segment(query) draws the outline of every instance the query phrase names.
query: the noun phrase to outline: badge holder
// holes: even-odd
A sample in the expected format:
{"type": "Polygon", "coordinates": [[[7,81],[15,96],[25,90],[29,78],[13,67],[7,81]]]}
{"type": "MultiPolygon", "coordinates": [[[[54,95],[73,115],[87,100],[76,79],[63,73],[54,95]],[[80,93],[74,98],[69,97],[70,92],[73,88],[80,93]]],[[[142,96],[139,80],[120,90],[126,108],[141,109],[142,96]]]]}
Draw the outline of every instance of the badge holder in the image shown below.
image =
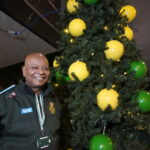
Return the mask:
{"type": "Polygon", "coordinates": [[[44,136],[46,137],[42,137],[37,140],[37,148],[42,149],[46,148],[50,146],[51,141],[49,136],[44,136]]]}

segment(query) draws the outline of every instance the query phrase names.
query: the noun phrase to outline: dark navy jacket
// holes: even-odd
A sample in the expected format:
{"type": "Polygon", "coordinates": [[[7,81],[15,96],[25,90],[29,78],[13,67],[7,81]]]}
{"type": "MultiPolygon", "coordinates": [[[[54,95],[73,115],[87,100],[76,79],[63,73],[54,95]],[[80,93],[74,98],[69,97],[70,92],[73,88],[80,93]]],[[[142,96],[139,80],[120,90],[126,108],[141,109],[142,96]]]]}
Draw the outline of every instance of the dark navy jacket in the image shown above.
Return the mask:
{"type": "Polygon", "coordinates": [[[49,88],[45,88],[44,93],[44,100],[45,118],[46,116],[44,127],[44,131],[43,135],[42,134],[39,123],[38,115],[36,107],[36,101],[35,96],[31,89],[28,87],[22,82],[21,81],[18,85],[6,92],[0,95],[0,150],[38,150],[37,145],[37,139],[43,136],[50,136],[51,143],[49,148],[45,148],[44,150],[58,150],[58,139],[57,130],[59,129],[60,125],[59,119],[60,113],[60,108],[58,104],[50,95],[50,90],[49,88]]]}

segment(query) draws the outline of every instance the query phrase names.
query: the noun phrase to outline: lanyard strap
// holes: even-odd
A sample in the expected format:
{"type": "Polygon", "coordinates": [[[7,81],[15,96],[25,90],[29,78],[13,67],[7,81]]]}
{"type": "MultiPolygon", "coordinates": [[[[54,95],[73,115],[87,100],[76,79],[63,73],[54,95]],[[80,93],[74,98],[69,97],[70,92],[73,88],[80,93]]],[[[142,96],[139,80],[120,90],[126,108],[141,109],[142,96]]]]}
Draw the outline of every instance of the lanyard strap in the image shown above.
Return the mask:
{"type": "Polygon", "coordinates": [[[45,119],[44,106],[43,97],[40,93],[40,95],[35,95],[36,99],[36,104],[38,115],[40,126],[41,130],[43,131],[43,130],[45,119]]]}

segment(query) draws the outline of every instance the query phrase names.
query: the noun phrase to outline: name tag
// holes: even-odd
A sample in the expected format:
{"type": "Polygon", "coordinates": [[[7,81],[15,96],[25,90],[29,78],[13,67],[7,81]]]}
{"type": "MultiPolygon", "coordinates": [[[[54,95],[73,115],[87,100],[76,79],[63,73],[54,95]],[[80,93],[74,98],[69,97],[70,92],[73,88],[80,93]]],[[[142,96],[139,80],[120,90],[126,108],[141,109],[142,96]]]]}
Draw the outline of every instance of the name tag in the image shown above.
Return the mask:
{"type": "Polygon", "coordinates": [[[37,147],[38,149],[42,149],[46,148],[50,146],[51,140],[49,136],[44,136],[46,137],[42,137],[37,140],[37,147]]]}
{"type": "Polygon", "coordinates": [[[33,111],[32,107],[28,107],[30,108],[22,108],[21,110],[21,114],[27,114],[33,112],[33,111]]]}

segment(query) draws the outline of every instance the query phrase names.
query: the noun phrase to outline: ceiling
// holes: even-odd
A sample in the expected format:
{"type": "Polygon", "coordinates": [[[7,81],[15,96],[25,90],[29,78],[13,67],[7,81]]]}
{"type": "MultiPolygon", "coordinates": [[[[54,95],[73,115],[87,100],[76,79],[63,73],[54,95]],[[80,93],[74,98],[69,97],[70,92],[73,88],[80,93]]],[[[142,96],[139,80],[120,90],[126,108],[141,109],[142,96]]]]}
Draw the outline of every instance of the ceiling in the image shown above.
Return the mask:
{"type": "Polygon", "coordinates": [[[58,13],[61,9],[61,1],[59,0],[55,1],[51,0],[44,0],[46,1],[38,0],[14,0],[16,1],[8,0],[1,0],[0,3],[0,40],[1,38],[0,45],[0,69],[3,68],[22,62],[27,54],[33,52],[40,52],[44,54],[49,54],[57,52],[57,49],[56,42],[59,38],[59,28],[57,24],[56,25],[57,22],[59,17],[58,13]]]}
{"type": "Polygon", "coordinates": [[[0,11],[0,19],[1,17],[0,26],[0,40],[1,38],[0,47],[0,68],[6,67],[10,65],[16,64],[22,61],[27,54],[31,52],[42,52],[43,54],[47,54],[52,53],[56,51],[56,48],[47,42],[42,39],[38,36],[27,29],[11,18],[7,15],[0,11]],[[15,32],[23,32],[18,35],[15,35],[14,31],[15,32]]]}

